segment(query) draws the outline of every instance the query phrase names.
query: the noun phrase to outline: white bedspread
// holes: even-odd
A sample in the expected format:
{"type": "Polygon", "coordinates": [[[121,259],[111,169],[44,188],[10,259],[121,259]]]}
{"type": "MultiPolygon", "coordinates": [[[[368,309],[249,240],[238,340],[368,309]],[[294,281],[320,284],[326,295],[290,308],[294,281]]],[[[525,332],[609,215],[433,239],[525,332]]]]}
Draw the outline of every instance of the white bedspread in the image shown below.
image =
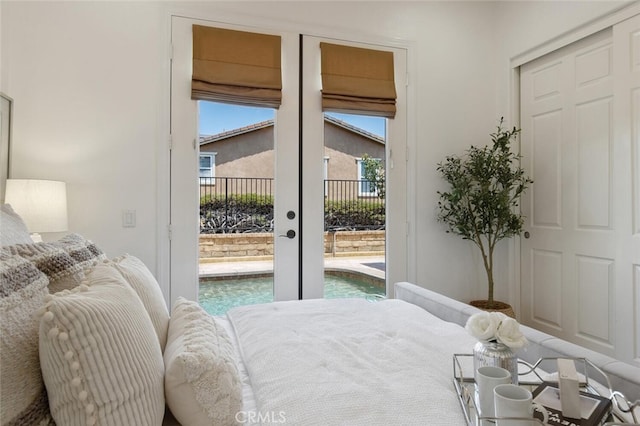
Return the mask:
{"type": "Polygon", "coordinates": [[[373,303],[360,299],[336,299],[284,302],[235,308],[227,313],[235,331],[256,399],[259,418],[294,425],[465,425],[452,382],[452,353],[470,353],[475,342],[462,327],[443,321],[414,305],[398,300],[389,300],[373,303]]]}

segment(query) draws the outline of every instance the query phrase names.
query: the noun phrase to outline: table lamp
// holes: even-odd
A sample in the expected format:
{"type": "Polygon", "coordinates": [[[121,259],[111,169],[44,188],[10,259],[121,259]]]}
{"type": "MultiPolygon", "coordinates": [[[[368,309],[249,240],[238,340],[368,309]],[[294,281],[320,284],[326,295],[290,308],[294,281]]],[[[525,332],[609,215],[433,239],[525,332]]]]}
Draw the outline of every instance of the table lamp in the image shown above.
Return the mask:
{"type": "Polygon", "coordinates": [[[15,212],[22,218],[31,234],[31,238],[35,242],[43,241],[39,232],[62,232],[68,230],[67,211],[66,184],[59,181],[24,179],[8,179],[6,183],[5,203],[10,204],[15,212]]]}

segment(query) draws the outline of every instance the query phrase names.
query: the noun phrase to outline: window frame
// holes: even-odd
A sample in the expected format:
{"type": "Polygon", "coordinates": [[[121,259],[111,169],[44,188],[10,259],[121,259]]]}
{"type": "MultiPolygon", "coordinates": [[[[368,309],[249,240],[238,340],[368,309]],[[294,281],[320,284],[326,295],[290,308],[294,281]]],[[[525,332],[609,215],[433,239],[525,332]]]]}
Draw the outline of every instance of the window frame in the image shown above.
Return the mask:
{"type": "Polygon", "coordinates": [[[199,167],[199,173],[198,177],[201,178],[214,179],[216,176],[215,170],[216,166],[216,158],[217,152],[200,152],[198,157],[199,167]],[[203,176],[202,174],[203,168],[200,162],[203,157],[207,157],[211,158],[209,170],[210,172],[210,176],[203,176]]]}
{"type": "MultiPolygon", "coordinates": [[[[364,191],[363,188],[366,185],[371,186],[372,182],[364,178],[364,172],[363,168],[364,162],[362,157],[356,158],[357,169],[358,191],[358,197],[378,197],[378,193],[377,188],[374,187],[373,191],[364,191]]],[[[382,162],[382,159],[378,158],[371,158],[377,161],[382,162]]]]}

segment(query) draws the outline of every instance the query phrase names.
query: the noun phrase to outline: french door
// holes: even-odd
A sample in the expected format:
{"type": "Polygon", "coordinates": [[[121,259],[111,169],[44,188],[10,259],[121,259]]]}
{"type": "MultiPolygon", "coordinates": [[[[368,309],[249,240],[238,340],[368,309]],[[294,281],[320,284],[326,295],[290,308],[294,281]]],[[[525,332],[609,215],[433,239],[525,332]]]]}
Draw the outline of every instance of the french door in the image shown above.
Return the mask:
{"type": "Polygon", "coordinates": [[[302,294],[303,298],[318,298],[324,295],[324,270],[323,263],[324,241],[323,237],[324,223],[324,209],[316,207],[322,203],[321,197],[324,192],[324,165],[323,157],[325,153],[324,116],[321,106],[321,76],[320,43],[324,42],[380,50],[392,51],[394,55],[394,72],[397,97],[395,118],[386,120],[386,130],[384,155],[386,188],[386,197],[385,228],[386,234],[385,263],[386,293],[388,297],[393,297],[392,283],[405,280],[407,276],[407,222],[406,139],[406,89],[407,85],[406,50],[305,35],[302,39],[302,98],[304,103],[302,125],[302,179],[304,191],[302,193],[302,206],[304,217],[302,229],[304,235],[303,264],[302,278],[304,285],[302,294]]]}
{"type": "MultiPolygon", "coordinates": [[[[290,300],[323,297],[324,273],[323,269],[324,247],[323,241],[324,221],[323,172],[323,114],[321,110],[320,38],[211,22],[179,17],[172,17],[171,127],[171,239],[170,244],[171,266],[171,297],[172,303],[179,295],[195,301],[198,296],[198,246],[199,224],[197,207],[199,198],[198,179],[198,114],[196,101],[191,100],[191,52],[193,24],[279,35],[282,41],[282,104],[274,115],[274,300],[290,300]]],[[[391,49],[396,57],[397,116],[387,124],[387,165],[388,205],[394,205],[394,210],[387,209],[387,235],[397,234],[387,240],[387,253],[393,248],[398,265],[393,267],[387,260],[387,283],[406,279],[406,108],[406,97],[404,80],[406,75],[406,52],[402,49],[391,49]]]]}

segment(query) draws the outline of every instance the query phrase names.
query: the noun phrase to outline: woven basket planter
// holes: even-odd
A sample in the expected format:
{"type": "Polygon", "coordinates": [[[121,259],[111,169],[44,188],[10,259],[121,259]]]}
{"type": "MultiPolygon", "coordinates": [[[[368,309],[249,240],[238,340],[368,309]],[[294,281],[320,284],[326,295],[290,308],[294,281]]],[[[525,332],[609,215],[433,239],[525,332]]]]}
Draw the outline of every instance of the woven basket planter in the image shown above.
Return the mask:
{"type": "Polygon", "coordinates": [[[469,303],[470,305],[485,311],[494,312],[500,312],[510,317],[515,319],[515,313],[510,305],[506,303],[498,301],[495,301],[491,303],[487,300],[474,300],[469,303]]]}

